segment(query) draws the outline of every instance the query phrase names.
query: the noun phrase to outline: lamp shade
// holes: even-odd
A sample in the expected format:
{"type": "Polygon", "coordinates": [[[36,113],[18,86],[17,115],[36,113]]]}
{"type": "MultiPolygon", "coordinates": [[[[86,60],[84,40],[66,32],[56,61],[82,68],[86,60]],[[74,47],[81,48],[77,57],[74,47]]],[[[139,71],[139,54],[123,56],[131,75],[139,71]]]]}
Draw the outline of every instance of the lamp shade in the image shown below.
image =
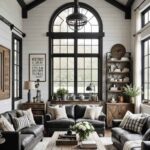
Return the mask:
{"type": "Polygon", "coordinates": [[[35,83],[30,81],[24,81],[24,89],[28,90],[35,89],[35,83]]]}

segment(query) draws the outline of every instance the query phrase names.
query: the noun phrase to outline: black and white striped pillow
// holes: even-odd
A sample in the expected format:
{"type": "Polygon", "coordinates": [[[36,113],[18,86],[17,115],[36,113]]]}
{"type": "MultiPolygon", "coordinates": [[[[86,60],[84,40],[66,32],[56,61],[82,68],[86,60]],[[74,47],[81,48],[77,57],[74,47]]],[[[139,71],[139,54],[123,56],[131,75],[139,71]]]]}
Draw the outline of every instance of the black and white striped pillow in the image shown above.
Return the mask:
{"type": "Polygon", "coordinates": [[[26,115],[23,116],[18,118],[14,117],[13,120],[14,125],[16,130],[18,131],[26,127],[30,127],[30,123],[26,115]]]}
{"type": "Polygon", "coordinates": [[[144,125],[144,124],[146,121],[147,117],[131,117],[131,116],[127,119],[126,123],[123,128],[129,130],[140,134],[144,125]]]}

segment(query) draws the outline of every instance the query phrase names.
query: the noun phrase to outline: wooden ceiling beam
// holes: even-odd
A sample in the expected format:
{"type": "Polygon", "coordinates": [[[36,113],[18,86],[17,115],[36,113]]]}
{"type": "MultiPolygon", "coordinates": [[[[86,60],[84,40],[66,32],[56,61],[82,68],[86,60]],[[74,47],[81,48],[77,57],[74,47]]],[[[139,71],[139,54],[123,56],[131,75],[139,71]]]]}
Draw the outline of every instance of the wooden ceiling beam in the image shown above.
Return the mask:
{"type": "Polygon", "coordinates": [[[25,0],[17,0],[17,1],[22,8],[26,7],[26,5],[24,1],[25,0]]]}
{"type": "Polygon", "coordinates": [[[126,12],[124,11],[126,11],[126,6],[125,6],[117,1],[115,0],[104,0],[114,6],[122,11],[126,12]]]}
{"type": "Polygon", "coordinates": [[[28,11],[32,9],[45,1],[47,0],[36,0],[32,2],[27,5],[26,7],[28,11]]]}
{"type": "Polygon", "coordinates": [[[127,7],[132,7],[133,4],[135,0],[128,0],[126,6],[127,7]]]}

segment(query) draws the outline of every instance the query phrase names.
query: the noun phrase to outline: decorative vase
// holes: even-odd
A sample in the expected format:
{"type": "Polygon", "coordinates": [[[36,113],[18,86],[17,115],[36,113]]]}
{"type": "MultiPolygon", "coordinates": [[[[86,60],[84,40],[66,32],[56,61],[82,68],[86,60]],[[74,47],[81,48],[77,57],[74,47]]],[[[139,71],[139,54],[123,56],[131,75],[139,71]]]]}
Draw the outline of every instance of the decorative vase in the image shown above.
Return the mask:
{"type": "Polygon", "coordinates": [[[130,103],[134,104],[135,102],[135,98],[134,97],[130,97],[130,103]]]}
{"type": "Polygon", "coordinates": [[[87,139],[89,135],[89,133],[88,132],[82,133],[84,132],[80,133],[79,134],[79,141],[83,141],[87,139]]]}

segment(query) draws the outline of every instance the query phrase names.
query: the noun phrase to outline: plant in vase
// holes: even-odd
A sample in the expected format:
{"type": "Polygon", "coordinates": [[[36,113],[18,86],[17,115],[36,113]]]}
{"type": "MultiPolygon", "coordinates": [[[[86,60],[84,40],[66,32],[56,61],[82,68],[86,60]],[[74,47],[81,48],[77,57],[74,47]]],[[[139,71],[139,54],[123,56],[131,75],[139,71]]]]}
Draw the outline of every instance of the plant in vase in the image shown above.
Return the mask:
{"type": "Polygon", "coordinates": [[[93,132],[94,130],[95,132],[95,130],[92,124],[88,122],[80,122],[71,127],[71,130],[76,132],[79,136],[79,140],[82,141],[88,138],[89,134],[93,132]]]}
{"type": "Polygon", "coordinates": [[[66,100],[66,99],[68,92],[67,90],[63,88],[59,88],[57,91],[57,96],[61,98],[62,100],[66,100]]]}
{"type": "Polygon", "coordinates": [[[133,85],[127,85],[123,87],[124,92],[123,93],[128,96],[130,97],[131,104],[132,103],[134,103],[134,98],[140,94],[141,93],[141,89],[140,88],[135,86],[136,85],[131,86],[133,85]]]}

